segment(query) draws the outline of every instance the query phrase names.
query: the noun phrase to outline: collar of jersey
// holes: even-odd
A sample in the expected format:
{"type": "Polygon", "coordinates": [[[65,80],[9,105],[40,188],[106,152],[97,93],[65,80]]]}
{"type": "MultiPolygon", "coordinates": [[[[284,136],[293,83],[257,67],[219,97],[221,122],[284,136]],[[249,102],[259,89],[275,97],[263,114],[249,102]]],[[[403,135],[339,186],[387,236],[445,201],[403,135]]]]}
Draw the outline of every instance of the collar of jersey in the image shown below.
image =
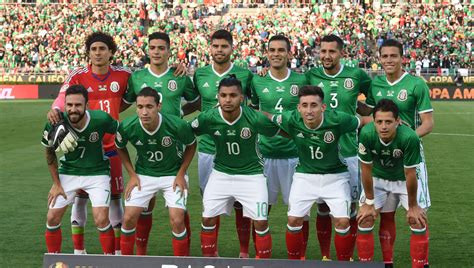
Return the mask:
{"type": "Polygon", "coordinates": [[[230,72],[230,71],[233,67],[234,66],[232,62],[229,67],[224,73],[220,74],[218,74],[214,68],[214,66],[215,65],[211,64],[212,71],[219,77],[222,77],[228,73],[230,72]]]}
{"type": "Polygon", "coordinates": [[[231,126],[235,124],[237,122],[238,122],[241,117],[243,112],[242,113],[242,108],[243,107],[239,106],[240,110],[240,114],[239,115],[232,123],[226,120],[223,115],[222,112],[222,111],[221,107],[218,107],[218,110],[220,115],[224,122],[225,122],[229,125],[231,126]]]}
{"type": "Polygon", "coordinates": [[[322,119],[320,123],[317,127],[313,129],[306,125],[306,122],[305,124],[304,120],[302,116],[301,118],[305,127],[309,130],[314,131],[319,129],[322,125],[324,121],[324,111],[322,114],[322,119]]]}
{"type": "Polygon", "coordinates": [[[272,75],[271,70],[268,71],[268,75],[271,76],[269,77],[276,81],[281,83],[282,82],[286,81],[290,76],[291,75],[291,71],[292,70],[288,69],[287,68],[288,72],[285,78],[281,79],[281,80],[276,78],[272,75]]]}
{"type": "Polygon", "coordinates": [[[158,113],[159,119],[159,123],[156,129],[151,132],[146,129],[143,125],[140,119],[141,118],[138,118],[140,123],[140,125],[145,132],[146,133],[151,136],[157,133],[160,128],[161,125],[163,120],[162,121],[162,117],[161,113],[158,113]]]}
{"type": "Polygon", "coordinates": [[[328,77],[333,78],[337,77],[341,72],[342,74],[343,68],[344,70],[344,65],[341,64],[340,70],[334,75],[327,74],[324,68],[325,67],[321,67],[323,71],[324,75],[326,75],[328,77]]]}
{"type": "Polygon", "coordinates": [[[90,122],[90,116],[89,111],[86,110],[86,115],[85,113],[86,119],[86,123],[82,129],[80,129],[80,130],[72,126],[72,123],[70,122],[68,116],[67,119],[71,127],[76,131],[80,133],[84,131],[88,126],[90,122]]]}
{"type": "Polygon", "coordinates": [[[168,66],[168,67],[165,72],[162,72],[164,73],[158,75],[154,73],[151,69],[151,67],[148,67],[148,69],[149,73],[156,77],[156,78],[160,78],[164,76],[164,75],[168,73],[171,67],[168,66]]]}
{"type": "Polygon", "coordinates": [[[399,79],[398,79],[392,83],[393,82],[388,81],[387,76],[385,76],[385,77],[387,84],[390,84],[388,85],[393,86],[400,82],[402,80],[403,80],[404,77],[408,75],[408,73],[406,72],[404,72],[399,79]]]}

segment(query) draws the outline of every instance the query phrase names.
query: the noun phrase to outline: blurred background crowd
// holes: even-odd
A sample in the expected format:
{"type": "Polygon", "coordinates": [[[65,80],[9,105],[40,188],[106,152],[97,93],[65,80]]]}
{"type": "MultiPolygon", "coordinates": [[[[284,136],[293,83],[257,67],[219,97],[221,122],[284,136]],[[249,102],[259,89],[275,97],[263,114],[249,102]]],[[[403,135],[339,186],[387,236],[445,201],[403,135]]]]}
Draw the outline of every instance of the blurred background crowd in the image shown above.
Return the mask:
{"type": "Polygon", "coordinates": [[[146,51],[148,34],[157,31],[165,31],[170,35],[172,42],[172,53],[171,62],[185,62],[191,71],[196,68],[211,63],[208,48],[209,36],[217,28],[227,28],[234,36],[234,62],[255,72],[268,64],[265,55],[266,43],[273,34],[283,33],[290,38],[292,45],[291,49],[294,56],[291,61],[291,68],[303,71],[319,64],[318,50],[321,36],[333,33],[338,35],[346,42],[343,64],[377,71],[381,69],[377,57],[377,49],[386,38],[396,38],[403,43],[405,55],[404,64],[406,69],[418,74],[449,72],[453,74],[457,68],[473,68],[473,5],[449,4],[440,5],[408,4],[383,5],[375,10],[369,6],[349,3],[336,5],[313,3],[284,9],[255,7],[243,9],[237,4],[205,4],[201,2],[169,5],[161,2],[141,1],[134,3],[69,3],[55,4],[44,1],[33,3],[0,4],[0,74],[66,73],[74,67],[87,65],[87,58],[83,44],[86,36],[93,31],[102,30],[114,36],[119,48],[112,63],[126,66],[132,69],[141,68],[147,64],[146,51]]]}

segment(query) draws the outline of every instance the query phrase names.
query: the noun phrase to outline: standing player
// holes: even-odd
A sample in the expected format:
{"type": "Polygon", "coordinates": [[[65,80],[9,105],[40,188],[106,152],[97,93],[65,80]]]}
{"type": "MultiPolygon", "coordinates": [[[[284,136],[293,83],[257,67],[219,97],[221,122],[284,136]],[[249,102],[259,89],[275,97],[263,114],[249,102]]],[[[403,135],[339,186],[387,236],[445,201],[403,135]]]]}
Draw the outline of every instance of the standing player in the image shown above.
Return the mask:
{"type": "MultiPolygon", "coordinates": [[[[218,30],[212,34],[210,52],[213,60],[212,64],[197,69],[194,75],[193,81],[201,99],[201,111],[206,111],[216,106],[218,102],[217,100],[218,88],[219,83],[226,75],[233,74],[242,82],[242,91],[245,96],[250,96],[250,82],[252,78],[252,73],[248,70],[234,65],[230,59],[233,48],[233,39],[231,33],[225,30],[218,30]]],[[[214,143],[210,135],[203,135],[199,141],[198,152],[198,163],[199,183],[201,191],[203,193],[212,169],[215,153],[214,143]]],[[[240,257],[244,257],[248,256],[248,249],[250,234],[250,220],[243,217],[241,204],[235,203],[236,221],[236,225],[240,243],[240,257]]]]}
{"type": "MultiPolygon", "coordinates": [[[[356,115],[357,101],[359,94],[367,95],[371,82],[370,77],[361,69],[342,65],[340,61],[343,50],[343,41],[337,35],[328,35],[323,37],[321,41],[320,56],[322,63],[322,67],[317,68],[313,68],[306,74],[309,80],[311,85],[316,85],[322,89],[326,97],[324,101],[328,108],[346,113],[352,115],[356,115]]],[[[350,219],[352,243],[352,253],[355,246],[355,242],[357,231],[356,211],[360,192],[359,167],[357,156],[357,130],[342,135],[340,141],[340,152],[347,166],[350,175],[351,191],[351,215],[350,219]]],[[[318,207],[317,222],[317,234],[323,259],[331,259],[330,250],[332,230],[331,221],[327,205],[321,203],[318,207]]]]}
{"type": "MultiPolygon", "coordinates": [[[[300,87],[308,84],[305,75],[292,72],[288,67],[288,60],[291,56],[291,44],[287,37],[280,35],[276,35],[271,37],[268,43],[268,58],[271,66],[265,76],[254,76],[251,83],[252,99],[252,107],[268,113],[277,114],[287,111],[295,110],[298,103],[298,92],[300,87]]],[[[283,197],[283,202],[288,206],[288,199],[293,176],[298,159],[296,147],[293,141],[283,137],[275,137],[269,138],[261,135],[259,143],[259,148],[265,160],[264,169],[265,176],[268,180],[269,200],[269,212],[272,205],[276,203],[280,189],[283,197]]],[[[306,220],[303,227],[306,244],[308,236],[308,221],[306,220]]]]}
{"type": "MultiPolygon", "coordinates": [[[[187,76],[174,76],[175,70],[169,67],[168,62],[171,52],[171,45],[169,36],[165,33],[155,32],[148,37],[148,56],[150,60],[150,67],[137,71],[132,74],[128,82],[128,89],[124,97],[124,101],[129,105],[136,101],[137,96],[142,89],[146,87],[150,87],[157,91],[162,102],[161,107],[161,113],[181,117],[182,113],[181,106],[181,98],[184,97],[188,102],[192,103],[197,101],[199,97],[197,93],[195,93],[191,79],[187,76]]],[[[152,224],[152,212],[155,202],[155,198],[152,198],[149,206],[139,217],[136,231],[137,255],[146,255],[149,235],[152,224]]],[[[186,212],[186,223],[188,231],[188,240],[190,239],[189,216],[186,212]]],[[[191,113],[193,110],[189,110],[184,111],[184,115],[191,113]]],[[[187,105],[184,107],[193,107],[193,105],[187,105]]]]}
{"type": "Polygon", "coordinates": [[[343,134],[355,131],[360,124],[359,119],[355,116],[333,110],[326,111],[326,106],[323,102],[324,94],[321,88],[314,86],[303,86],[299,92],[299,102],[297,111],[287,111],[273,117],[273,121],[279,125],[294,141],[298,150],[299,162],[294,175],[289,198],[288,223],[286,237],[286,241],[289,259],[300,259],[302,254],[304,237],[302,232],[304,216],[309,215],[312,204],[325,202],[329,206],[334,222],[336,234],[335,243],[337,259],[343,261],[348,261],[352,255],[350,228],[349,222],[351,197],[350,192],[350,176],[346,166],[341,161],[339,155],[339,139],[343,134]]]}
{"type": "MultiPolygon", "coordinates": [[[[89,108],[92,110],[101,110],[111,115],[114,119],[118,120],[121,109],[122,97],[126,91],[127,87],[127,82],[130,75],[130,71],[121,67],[115,66],[111,66],[110,62],[117,49],[117,46],[112,36],[102,32],[96,32],[91,34],[87,37],[85,42],[86,52],[91,62],[88,67],[76,69],[69,74],[64,83],[57,98],[52,105],[52,109],[48,114],[48,119],[54,123],[59,121],[58,110],[63,110],[64,106],[65,90],[71,85],[80,84],[87,88],[89,95],[89,108]]],[[[121,200],[121,194],[123,190],[123,182],[121,161],[115,148],[114,141],[114,134],[107,134],[104,138],[103,144],[105,155],[110,159],[111,173],[111,185],[110,220],[114,229],[116,238],[115,243],[116,249],[116,253],[120,255],[120,230],[123,211],[121,200]]],[[[87,195],[82,192],[76,198],[72,208],[71,218],[72,234],[75,254],[85,254],[84,241],[84,228],[87,218],[87,195]]]]}
{"type": "Polygon", "coordinates": [[[59,169],[54,148],[49,146],[47,134],[51,128],[51,122],[46,125],[42,142],[46,149],[46,154],[48,166],[53,181],[53,185],[48,196],[48,202],[47,229],[45,235],[47,248],[49,253],[57,253],[61,252],[62,233],[60,228],[62,218],[69,204],[73,203],[77,191],[81,189],[89,194],[92,204],[95,223],[99,231],[99,238],[104,254],[114,255],[114,232],[109,221],[110,183],[110,173],[109,160],[103,157],[102,142],[106,134],[114,134],[118,127],[118,122],[105,112],[99,111],[87,110],[88,100],[88,93],[84,86],[78,85],[72,85],[64,92],[65,98],[65,109],[64,118],[74,130],[78,137],[76,150],[67,153],[60,159],[61,165],[59,169]]]}
{"type": "Polygon", "coordinates": [[[125,193],[126,197],[124,219],[122,229],[121,241],[122,255],[132,255],[135,242],[135,230],[138,219],[143,210],[145,210],[157,192],[162,191],[169,211],[173,238],[172,243],[175,256],[189,256],[187,229],[184,222],[186,208],[187,188],[187,179],[186,171],[193,157],[197,147],[193,133],[187,122],[178,117],[160,112],[161,108],[160,97],[154,88],[146,87],[137,94],[137,115],[126,119],[121,123],[116,136],[116,143],[119,154],[130,177],[125,193]],[[136,148],[138,157],[134,169],[126,146],[129,141],[136,148]],[[183,156],[180,147],[184,143],[186,147],[183,156]]]}
{"type": "MultiPolygon", "coordinates": [[[[420,78],[409,74],[402,69],[403,48],[400,42],[390,39],[384,42],[379,49],[380,59],[385,75],[378,76],[374,78],[371,89],[368,94],[366,102],[369,107],[374,107],[383,97],[392,100],[398,106],[401,120],[416,132],[420,138],[428,134],[432,131],[434,125],[433,114],[433,109],[430,102],[429,93],[429,89],[426,83],[420,78]]],[[[382,211],[381,215],[381,223],[379,233],[379,237],[381,244],[384,262],[389,263],[393,263],[393,247],[395,240],[395,212],[382,211]]],[[[417,198],[417,202],[424,210],[430,207],[430,198],[428,188],[428,179],[422,144],[421,146],[422,163],[417,168],[418,177],[417,198]]]]}
{"type": "Polygon", "coordinates": [[[256,240],[257,258],[271,258],[272,242],[267,220],[268,204],[268,193],[266,179],[263,174],[261,158],[257,148],[257,142],[258,134],[273,136],[278,133],[278,128],[273,124],[262,114],[248,107],[241,105],[244,100],[241,83],[233,76],[221,80],[218,89],[218,100],[220,106],[202,113],[190,124],[197,135],[209,135],[214,142],[216,150],[216,156],[214,160],[214,166],[203,194],[203,203],[204,209],[203,213],[201,237],[201,247],[203,256],[209,257],[216,256],[217,238],[216,224],[219,214],[230,214],[232,205],[236,200],[242,205],[243,215],[252,219],[257,233],[256,240]]]}
{"type": "MultiPolygon", "coordinates": [[[[406,126],[401,124],[397,105],[392,100],[382,99],[376,104],[373,114],[374,121],[362,129],[359,138],[359,158],[361,162],[362,179],[364,191],[361,197],[362,204],[358,213],[359,231],[357,242],[359,257],[361,261],[372,261],[374,252],[374,240],[372,231],[374,226],[375,217],[382,212],[395,212],[400,203],[407,211],[407,218],[411,229],[410,252],[412,259],[412,267],[424,267],[428,256],[428,238],[426,232],[427,219],[425,211],[419,205],[417,201],[417,167],[422,163],[420,140],[415,131],[406,126]]],[[[394,266],[390,262],[388,266],[394,266]]]]}

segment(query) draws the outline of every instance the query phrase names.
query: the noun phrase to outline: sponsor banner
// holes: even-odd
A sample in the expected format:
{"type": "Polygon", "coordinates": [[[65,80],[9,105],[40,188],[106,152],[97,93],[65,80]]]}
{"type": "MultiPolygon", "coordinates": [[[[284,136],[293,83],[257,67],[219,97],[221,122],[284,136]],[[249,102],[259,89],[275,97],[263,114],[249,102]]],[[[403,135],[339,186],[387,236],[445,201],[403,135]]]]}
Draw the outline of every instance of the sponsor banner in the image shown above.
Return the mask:
{"type": "Polygon", "coordinates": [[[128,267],[137,267],[144,268],[148,267],[159,268],[266,268],[270,267],[275,268],[285,268],[289,267],[296,268],[330,267],[335,268],[340,268],[344,267],[353,268],[367,268],[384,267],[384,263],[370,262],[345,262],[333,261],[329,262],[312,260],[300,261],[277,259],[249,259],[227,258],[179,257],[143,256],[118,256],[96,255],[50,254],[44,254],[43,268],[54,268],[59,267],[63,268],[84,267],[111,267],[115,268],[128,267]]]}
{"type": "Polygon", "coordinates": [[[21,99],[38,99],[38,85],[0,85],[0,100],[21,99]]]}
{"type": "Polygon", "coordinates": [[[0,75],[0,84],[6,83],[5,84],[11,83],[18,84],[30,84],[49,83],[62,84],[66,78],[67,77],[66,75],[58,74],[39,74],[25,75],[7,74],[3,74],[5,75],[0,75]]]}
{"type": "Polygon", "coordinates": [[[431,100],[457,101],[474,101],[474,86],[458,87],[453,85],[453,86],[430,87],[430,96],[431,100]]]}
{"type": "MultiPolygon", "coordinates": [[[[454,77],[455,76],[423,76],[424,80],[428,83],[428,85],[432,83],[441,84],[455,84],[454,77]]],[[[473,84],[474,82],[474,76],[462,76],[464,84],[473,84]]]]}

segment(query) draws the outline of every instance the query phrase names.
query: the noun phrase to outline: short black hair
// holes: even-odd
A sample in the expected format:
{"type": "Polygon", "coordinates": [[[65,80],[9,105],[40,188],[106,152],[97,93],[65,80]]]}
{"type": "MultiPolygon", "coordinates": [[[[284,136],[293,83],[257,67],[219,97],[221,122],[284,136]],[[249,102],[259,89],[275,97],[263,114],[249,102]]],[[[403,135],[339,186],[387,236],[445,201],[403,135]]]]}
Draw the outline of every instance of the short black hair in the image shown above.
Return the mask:
{"type": "Polygon", "coordinates": [[[395,102],[389,99],[382,99],[375,105],[373,113],[373,118],[375,118],[376,114],[378,111],[385,112],[392,112],[393,116],[397,119],[399,116],[399,109],[395,102]]]}
{"type": "Polygon", "coordinates": [[[65,95],[65,96],[77,94],[79,94],[83,95],[86,105],[88,102],[88,92],[86,88],[82,85],[80,84],[77,84],[69,86],[66,90],[65,95]]]}
{"type": "Polygon", "coordinates": [[[332,34],[324,36],[321,40],[321,44],[323,42],[328,42],[328,43],[332,42],[336,42],[337,43],[337,47],[341,52],[344,46],[344,42],[339,36],[332,34]]]}
{"type": "Polygon", "coordinates": [[[106,33],[98,31],[91,34],[87,36],[85,43],[86,49],[86,51],[88,54],[93,43],[98,42],[102,42],[106,44],[109,50],[111,50],[114,55],[117,50],[117,45],[112,36],[106,33]]]}
{"type": "Polygon", "coordinates": [[[379,49],[379,54],[381,54],[381,51],[383,47],[397,47],[399,50],[400,56],[403,57],[403,46],[398,40],[392,39],[386,39],[382,44],[379,49]]]}
{"type": "Polygon", "coordinates": [[[168,34],[163,32],[155,32],[151,34],[150,34],[148,38],[148,44],[153,40],[155,40],[156,39],[165,41],[167,45],[167,48],[170,49],[171,44],[170,39],[168,34]]]}
{"type": "Polygon", "coordinates": [[[233,42],[233,38],[231,33],[229,31],[222,29],[215,31],[211,36],[210,41],[211,39],[211,42],[216,39],[222,39],[226,40],[232,47],[233,42]]]}
{"type": "Polygon", "coordinates": [[[145,87],[137,94],[137,98],[140,97],[153,97],[157,105],[158,104],[159,104],[161,100],[160,96],[157,91],[150,87],[145,87]]]}
{"type": "Polygon", "coordinates": [[[230,74],[229,76],[221,80],[218,86],[218,91],[219,93],[222,87],[227,87],[236,86],[241,94],[242,92],[242,85],[240,80],[238,80],[235,74],[230,74]]]}
{"type": "Polygon", "coordinates": [[[305,85],[299,89],[298,96],[298,98],[300,98],[304,96],[314,95],[315,96],[319,96],[323,102],[324,100],[324,93],[322,89],[320,87],[316,86],[309,85],[305,85]]]}
{"type": "Polygon", "coordinates": [[[288,52],[289,52],[291,48],[291,44],[289,40],[286,36],[279,34],[280,35],[276,35],[272,36],[268,42],[268,47],[270,47],[270,43],[273,41],[284,41],[286,43],[288,52]]]}

